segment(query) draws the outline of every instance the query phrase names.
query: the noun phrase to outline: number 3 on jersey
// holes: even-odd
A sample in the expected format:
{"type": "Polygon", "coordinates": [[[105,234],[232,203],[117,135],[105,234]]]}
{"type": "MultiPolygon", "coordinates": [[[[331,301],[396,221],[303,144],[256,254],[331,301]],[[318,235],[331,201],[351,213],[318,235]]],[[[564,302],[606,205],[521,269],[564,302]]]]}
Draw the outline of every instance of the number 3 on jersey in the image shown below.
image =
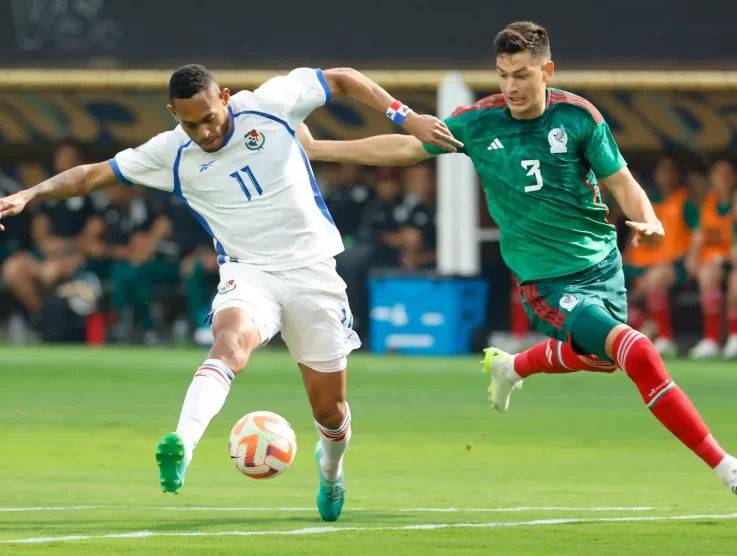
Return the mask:
{"type": "Polygon", "coordinates": [[[543,181],[540,169],[540,160],[524,160],[520,162],[522,167],[527,170],[526,176],[534,176],[536,181],[536,185],[530,185],[525,187],[525,193],[533,192],[541,190],[543,187],[543,181]]]}
{"type": "Polygon", "coordinates": [[[243,179],[241,173],[245,174],[249,179],[259,196],[263,195],[263,191],[255,177],[249,166],[247,166],[238,171],[234,172],[229,176],[236,180],[250,202],[252,195],[249,189],[243,179]]]}

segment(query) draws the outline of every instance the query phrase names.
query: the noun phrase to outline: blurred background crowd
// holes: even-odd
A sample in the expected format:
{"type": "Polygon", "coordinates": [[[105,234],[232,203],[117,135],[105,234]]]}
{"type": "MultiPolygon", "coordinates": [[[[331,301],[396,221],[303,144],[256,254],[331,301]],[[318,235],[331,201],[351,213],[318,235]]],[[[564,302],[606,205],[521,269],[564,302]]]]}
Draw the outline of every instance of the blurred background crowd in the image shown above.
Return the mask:
{"type": "MultiPolygon", "coordinates": [[[[210,333],[204,322],[218,282],[218,266],[212,240],[177,197],[156,190],[118,186],[86,198],[45,202],[31,207],[21,216],[7,221],[0,248],[0,317],[4,336],[12,342],[71,341],[141,343],[209,343],[210,333]]],[[[648,165],[631,167],[654,201],[668,232],[666,241],[654,249],[630,246],[624,216],[602,187],[610,212],[609,221],[617,226],[627,268],[631,322],[655,338],[662,353],[675,353],[677,336],[696,348],[695,355],[737,354],[737,272],[734,225],[737,220],[737,170],[734,161],[724,156],[685,168],[677,155],[663,154],[648,165]]],[[[372,273],[402,270],[409,273],[436,268],[436,170],[433,161],[408,168],[367,168],[354,165],[319,164],[314,167],[322,195],[344,239],[346,251],[338,257],[338,269],[347,283],[357,331],[365,337],[370,333],[368,280],[372,273]]],[[[486,308],[486,323],[475,336],[481,345],[490,337],[514,350],[536,340],[523,310],[517,284],[500,259],[496,242],[482,248],[483,273],[492,283],[486,308]]],[[[54,150],[47,164],[6,165],[0,169],[0,187],[6,195],[87,160],[83,146],[65,142],[54,150]]]]}

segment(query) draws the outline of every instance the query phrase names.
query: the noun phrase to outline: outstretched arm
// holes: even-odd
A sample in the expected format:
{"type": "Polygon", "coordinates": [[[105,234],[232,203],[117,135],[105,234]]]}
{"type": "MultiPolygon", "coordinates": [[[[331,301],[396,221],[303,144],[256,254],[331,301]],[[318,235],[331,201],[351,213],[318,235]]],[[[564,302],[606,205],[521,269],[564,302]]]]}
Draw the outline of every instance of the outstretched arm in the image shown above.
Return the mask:
{"type": "Polygon", "coordinates": [[[607,188],[611,191],[627,218],[626,225],[634,230],[633,242],[634,246],[641,242],[657,241],[664,236],[664,231],[661,223],[656,216],[652,205],[645,192],[632,175],[629,169],[625,166],[610,176],[603,180],[607,188]]]}
{"type": "MultiPolygon", "coordinates": [[[[59,174],[35,186],[4,198],[0,199],[0,219],[19,214],[29,202],[37,200],[62,199],[85,195],[118,183],[110,162],[104,162],[95,164],[77,166],[59,174]]],[[[5,229],[0,223],[0,231],[5,229]]]]}
{"type": "Polygon", "coordinates": [[[419,115],[395,99],[380,86],[368,77],[353,69],[347,68],[337,68],[324,71],[323,74],[332,95],[344,94],[385,114],[409,133],[417,138],[420,142],[438,147],[449,152],[455,152],[464,145],[454,137],[444,122],[430,115],[419,115]]]}
{"type": "Polygon", "coordinates": [[[376,166],[409,166],[420,162],[434,156],[427,151],[419,140],[412,136],[395,134],[370,137],[365,139],[350,141],[319,141],[314,139],[306,126],[302,125],[297,130],[297,135],[311,161],[319,161],[358,164],[376,166]]]}

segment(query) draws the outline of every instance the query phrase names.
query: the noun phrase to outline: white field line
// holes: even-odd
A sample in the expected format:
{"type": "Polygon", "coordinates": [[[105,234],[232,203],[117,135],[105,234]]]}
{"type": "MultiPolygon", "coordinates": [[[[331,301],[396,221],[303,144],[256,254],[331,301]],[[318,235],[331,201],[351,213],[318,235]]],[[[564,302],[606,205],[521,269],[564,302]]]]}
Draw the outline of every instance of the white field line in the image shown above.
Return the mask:
{"type": "Polygon", "coordinates": [[[304,535],[346,532],[385,531],[431,530],[451,528],[486,528],[517,527],[582,523],[624,522],[678,521],[702,519],[719,520],[737,518],[737,512],[733,514],[668,516],[635,516],[627,517],[554,519],[512,522],[465,523],[449,524],[425,524],[389,527],[318,527],[279,531],[233,531],[211,532],[158,532],[142,531],[120,534],[90,535],[79,535],[59,537],[42,537],[6,540],[0,541],[1,544],[37,544],[68,541],[97,540],[104,539],[125,539],[159,537],[217,537],[236,536],[240,537],[257,536],[304,535]]]}
{"type": "MultiPolygon", "coordinates": [[[[80,506],[38,507],[0,507],[0,513],[7,512],[56,512],[94,510],[140,510],[173,511],[224,512],[271,512],[275,511],[284,512],[313,512],[317,509],[313,507],[211,507],[166,506],[123,505],[78,505],[80,506]]],[[[537,511],[581,512],[585,511],[602,512],[649,511],[670,509],[665,507],[645,507],[519,507],[497,508],[458,508],[454,507],[444,508],[401,508],[394,511],[409,513],[499,513],[537,511]]],[[[364,508],[347,508],[345,512],[352,512],[371,511],[364,508]]]]}

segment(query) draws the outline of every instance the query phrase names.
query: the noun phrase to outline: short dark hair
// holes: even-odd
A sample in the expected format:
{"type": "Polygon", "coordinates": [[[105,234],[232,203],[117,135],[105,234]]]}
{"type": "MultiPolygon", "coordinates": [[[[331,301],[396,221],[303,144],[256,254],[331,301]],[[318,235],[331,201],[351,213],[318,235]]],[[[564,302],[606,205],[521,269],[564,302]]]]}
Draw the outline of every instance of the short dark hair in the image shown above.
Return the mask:
{"type": "Polygon", "coordinates": [[[171,77],[169,83],[169,96],[170,100],[177,99],[188,99],[201,92],[210,88],[216,82],[213,76],[204,66],[196,64],[190,64],[181,67],[174,72],[171,77]]]}
{"type": "Polygon", "coordinates": [[[494,50],[495,56],[515,54],[521,52],[529,52],[534,56],[540,58],[550,58],[550,42],[547,30],[542,26],[530,21],[522,21],[509,24],[506,28],[497,34],[494,41],[494,50]]]}

